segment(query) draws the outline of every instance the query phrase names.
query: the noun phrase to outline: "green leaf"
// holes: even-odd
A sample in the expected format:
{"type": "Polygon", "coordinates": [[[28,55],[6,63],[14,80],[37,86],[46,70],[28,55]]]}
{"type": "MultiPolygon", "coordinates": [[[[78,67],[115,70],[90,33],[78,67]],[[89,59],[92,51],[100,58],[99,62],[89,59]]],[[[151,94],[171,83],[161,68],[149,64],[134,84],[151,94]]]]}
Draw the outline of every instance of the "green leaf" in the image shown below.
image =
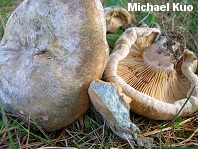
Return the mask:
{"type": "Polygon", "coordinates": [[[156,18],[154,12],[142,11],[141,10],[139,17],[137,18],[137,22],[135,24],[137,25],[141,23],[144,23],[148,25],[148,26],[152,26],[150,25],[154,23],[152,22],[156,22],[156,18]]]}
{"type": "Polygon", "coordinates": [[[1,25],[0,25],[0,40],[3,36],[4,32],[3,26],[1,25]]]}
{"type": "Polygon", "coordinates": [[[79,149],[84,149],[74,140],[73,139],[74,146],[78,148],[79,149]]]}
{"type": "Polygon", "coordinates": [[[175,122],[179,122],[179,123],[183,121],[184,120],[180,117],[177,117],[175,121],[175,122]]]}
{"type": "Polygon", "coordinates": [[[115,34],[120,35],[123,33],[123,30],[119,30],[119,29],[115,31],[115,34]]]}
{"type": "Polygon", "coordinates": [[[160,30],[161,30],[161,29],[160,25],[156,22],[152,22],[151,25],[152,26],[154,26],[160,30]]]}
{"type": "Polygon", "coordinates": [[[175,120],[174,124],[174,128],[178,129],[179,127],[180,129],[180,123],[184,120],[180,117],[177,117],[175,120]]]}
{"type": "Polygon", "coordinates": [[[180,123],[178,122],[174,122],[174,128],[178,129],[179,127],[180,129],[180,123]]]}
{"type": "Polygon", "coordinates": [[[107,41],[109,46],[113,49],[116,41],[117,41],[120,36],[121,35],[115,34],[108,34],[106,35],[107,41]]]}
{"type": "Polygon", "coordinates": [[[45,137],[46,138],[48,143],[51,144],[53,144],[52,140],[50,139],[48,135],[43,131],[45,130],[42,130],[41,126],[38,125],[36,121],[32,116],[31,119],[32,120],[34,124],[45,137]]]}
{"type": "Polygon", "coordinates": [[[91,132],[91,128],[92,124],[88,118],[87,116],[84,117],[84,121],[86,132],[86,133],[90,133],[91,132]]]}
{"type": "Polygon", "coordinates": [[[115,6],[120,6],[125,8],[128,4],[130,0],[105,0],[104,7],[115,6]]]}

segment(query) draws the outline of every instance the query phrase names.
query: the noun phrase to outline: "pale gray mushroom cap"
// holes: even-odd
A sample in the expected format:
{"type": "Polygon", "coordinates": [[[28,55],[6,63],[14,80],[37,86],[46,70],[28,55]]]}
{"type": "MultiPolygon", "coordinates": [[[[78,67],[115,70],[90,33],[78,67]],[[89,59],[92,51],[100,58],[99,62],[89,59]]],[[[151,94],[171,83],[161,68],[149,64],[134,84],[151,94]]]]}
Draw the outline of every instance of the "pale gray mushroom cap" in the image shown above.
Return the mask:
{"type": "Polygon", "coordinates": [[[65,126],[73,122],[83,115],[89,107],[88,88],[90,84],[93,80],[101,77],[107,62],[108,54],[108,46],[106,40],[106,27],[103,9],[100,0],[66,0],[24,0],[21,4],[12,14],[8,21],[3,38],[0,44],[0,96],[6,110],[25,117],[32,116],[45,131],[53,131],[65,126]]]}
{"type": "Polygon", "coordinates": [[[119,6],[112,6],[104,8],[104,11],[106,20],[107,28],[107,32],[113,33],[121,26],[131,23],[131,16],[129,12],[125,9],[119,6]]]}
{"type": "Polygon", "coordinates": [[[176,50],[181,47],[182,43],[175,43],[169,39],[170,45],[167,44],[167,38],[160,38],[155,41],[156,37],[161,32],[157,29],[144,26],[139,27],[134,27],[127,29],[115,44],[115,48],[110,56],[107,66],[105,69],[104,76],[109,81],[117,83],[121,86],[124,93],[133,100],[130,102],[132,112],[134,112],[152,119],[164,120],[171,119],[175,116],[187,99],[195,85],[195,88],[190,99],[181,113],[181,116],[185,116],[195,112],[198,108],[198,76],[194,73],[197,67],[197,59],[194,53],[186,49],[181,53],[176,50]],[[171,50],[166,47],[171,47],[171,50]]]}

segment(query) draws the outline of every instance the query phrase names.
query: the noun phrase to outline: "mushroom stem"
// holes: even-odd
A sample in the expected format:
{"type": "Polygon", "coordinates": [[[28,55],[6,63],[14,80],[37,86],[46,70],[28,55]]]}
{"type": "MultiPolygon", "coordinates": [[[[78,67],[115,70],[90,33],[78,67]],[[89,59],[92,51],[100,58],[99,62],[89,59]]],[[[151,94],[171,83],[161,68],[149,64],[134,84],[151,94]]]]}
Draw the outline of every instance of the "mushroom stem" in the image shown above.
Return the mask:
{"type": "Polygon", "coordinates": [[[131,23],[131,16],[129,12],[123,8],[119,6],[112,6],[104,8],[104,11],[107,24],[107,32],[109,33],[113,33],[122,26],[131,23]]]}
{"type": "Polygon", "coordinates": [[[143,58],[146,64],[147,64],[158,69],[163,70],[172,70],[174,68],[174,64],[176,60],[175,59],[173,54],[169,53],[167,49],[162,48],[162,45],[167,42],[167,38],[161,38],[161,39],[157,41],[150,46],[146,49],[144,50],[143,54],[143,58]]]}
{"type": "Polygon", "coordinates": [[[120,17],[114,16],[116,17],[112,17],[108,22],[107,20],[107,28],[108,32],[113,33],[121,26],[123,25],[123,21],[122,20],[120,17]]]}
{"type": "Polygon", "coordinates": [[[143,54],[143,58],[146,64],[161,70],[170,70],[174,69],[174,65],[178,63],[181,58],[182,55],[185,47],[183,43],[184,42],[184,38],[181,32],[177,31],[176,32],[172,32],[162,33],[158,35],[154,43],[146,49],[144,50],[143,54]]]}

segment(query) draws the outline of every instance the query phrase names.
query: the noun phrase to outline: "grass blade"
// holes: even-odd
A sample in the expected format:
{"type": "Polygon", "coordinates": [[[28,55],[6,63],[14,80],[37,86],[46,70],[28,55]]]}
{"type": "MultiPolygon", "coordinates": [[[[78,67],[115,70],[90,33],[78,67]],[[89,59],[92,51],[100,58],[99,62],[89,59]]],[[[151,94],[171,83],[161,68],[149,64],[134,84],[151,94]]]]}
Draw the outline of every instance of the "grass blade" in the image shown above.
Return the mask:
{"type": "Polygon", "coordinates": [[[1,98],[0,101],[0,107],[2,116],[2,120],[4,124],[7,131],[7,133],[10,143],[12,147],[12,149],[17,149],[17,148],[14,143],[11,133],[10,129],[9,128],[7,123],[7,119],[5,113],[2,102],[1,98]]]}
{"type": "Polygon", "coordinates": [[[174,122],[178,117],[185,106],[189,100],[192,95],[193,92],[195,88],[195,86],[194,86],[190,94],[187,98],[187,99],[181,108],[172,120],[164,126],[162,127],[165,128],[167,127],[174,122]]]}

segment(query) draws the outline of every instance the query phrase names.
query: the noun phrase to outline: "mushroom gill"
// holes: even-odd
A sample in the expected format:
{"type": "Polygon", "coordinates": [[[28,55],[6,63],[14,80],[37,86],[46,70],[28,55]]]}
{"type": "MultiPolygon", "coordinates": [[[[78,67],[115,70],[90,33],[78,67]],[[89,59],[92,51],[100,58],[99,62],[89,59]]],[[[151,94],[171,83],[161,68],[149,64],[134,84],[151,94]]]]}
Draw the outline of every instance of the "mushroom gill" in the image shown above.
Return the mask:
{"type": "Polygon", "coordinates": [[[152,119],[161,120],[168,120],[173,118],[179,111],[185,103],[185,106],[179,116],[186,116],[195,112],[198,108],[198,78],[195,72],[197,65],[197,59],[195,54],[187,49],[186,50],[184,39],[180,31],[175,32],[161,33],[157,28],[150,28],[146,25],[138,27],[131,27],[124,32],[115,43],[114,49],[110,56],[104,72],[104,76],[107,81],[114,82],[121,86],[122,89],[126,96],[132,99],[130,103],[131,109],[134,112],[152,119]]]}
{"type": "Polygon", "coordinates": [[[178,100],[185,98],[187,93],[191,86],[191,82],[185,76],[181,71],[181,65],[184,58],[183,53],[185,46],[184,38],[182,32],[178,30],[179,31],[173,32],[162,33],[158,35],[155,31],[148,36],[144,36],[137,38],[136,42],[131,46],[129,54],[122,60],[118,62],[117,75],[119,76],[128,84],[132,87],[139,91],[152,97],[158,100],[168,103],[173,103],[178,100]]]}

